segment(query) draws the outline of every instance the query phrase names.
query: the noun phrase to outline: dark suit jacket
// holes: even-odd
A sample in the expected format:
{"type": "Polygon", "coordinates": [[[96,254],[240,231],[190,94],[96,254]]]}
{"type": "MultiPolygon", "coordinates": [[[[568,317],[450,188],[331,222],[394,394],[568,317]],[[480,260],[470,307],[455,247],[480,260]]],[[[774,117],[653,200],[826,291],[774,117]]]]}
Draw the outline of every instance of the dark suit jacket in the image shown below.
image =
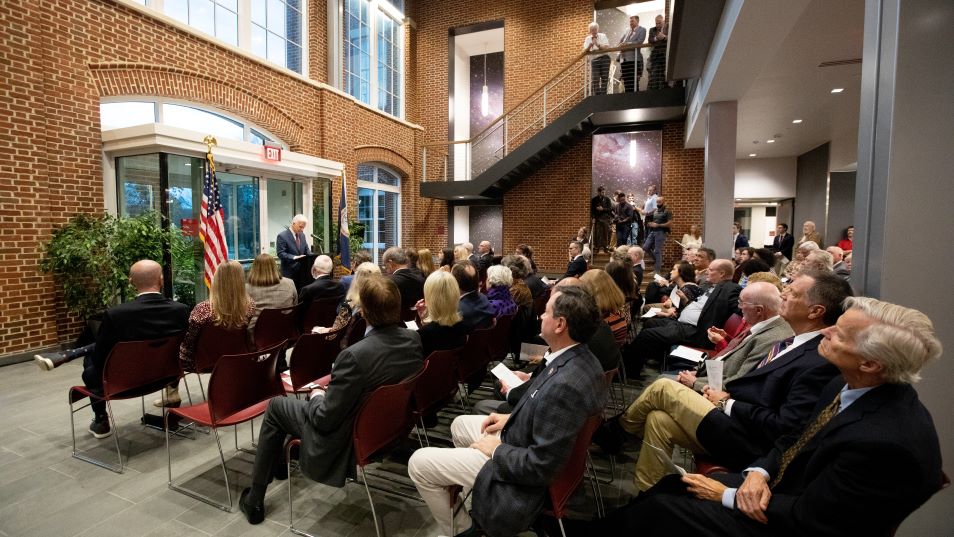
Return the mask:
{"type": "Polygon", "coordinates": [[[440,325],[434,322],[430,322],[423,325],[418,331],[422,345],[422,355],[425,359],[434,351],[454,349],[464,346],[466,342],[469,330],[462,320],[452,326],[440,325]]]}
{"type": "Polygon", "coordinates": [[[567,270],[564,277],[579,277],[586,272],[587,268],[586,262],[582,255],[579,255],[568,263],[567,270]]]}
{"type": "Polygon", "coordinates": [[[401,308],[402,316],[418,302],[423,296],[424,279],[420,271],[400,268],[389,276],[397,286],[401,295],[401,308]]]}
{"type": "Polygon", "coordinates": [[[402,326],[374,328],[364,339],[341,351],[335,360],[329,385],[323,397],[313,397],[306,408],[306,421],[302,431],[301,464],[303,473],[310,478],[324,484],[339,487],[344,485],[346,477],[354,477],[356,461],[353,446],[353,425],[357,410],[365,398],[378,386],[396,383],[416,373],[423,365],[420,339],[417,333],[402,326]]]}
{"type": "Polygon", "coordinates": [[[794,237],[791,233],[786,233],[783,239],[777,234],[773,240],[773,246],[772,248],[773,252],[780,252],[789,260],[793,259],[794,237]]]}
{"type": "Polygon", "coordinates": [[[463,319],[462,321],[467,329],[468,333],[475,329],[490,327],[495,317],[495,311],[486,296],[476,291],[464,295],[460,298],[459,309],[463,319]]]}
{"type": "Polygon", "coordinates": [[[608,395],[600,364],[585,345],[577,345],[556,358],[531,383],[529,396],[523,397],[511,414],[501,434],[502,443],[476,476],[473,492],[473,516],[484,531],[492,537],[510,536],[528,528],[543,508],[549,485],[561,469],[571,452],[575,439],[588,417],[601,411],[608,395]]]}
{"type": "Polygon", "coordinates": [[[290,229],[286,229],[279,233],[276,240],[276,252],[280,262],[282,276],[295,280],[295,274],[298,269],[298,261],[294,260],[294,256],[309,254],[310,250],[304,233],[300,233],[300,247],[296,247],[295,238],[290,229]]]}
{"type": "Polygon", "coordinates": [[[473,254],[472,259],[478,271],[479,279],[481,280],[485,280],[487,271],[492,264],[493,256],[490,252],[485,254],[473,254]]]}
{"type": "Polygon", "coordinates": [[[541,295],[548,287],[536,273],[527,276],[524,281],[531,292],[531,296],[535,298],[541,295]]]}
{"type": "Polygon", "coordinates": [[[309,304],[313,301],[318,299],[338,297],[339,298],[343,297],[346,291],[339,281],[329,275],[320,277],[310,284],[302,288],[299,293],[298,302],[304,304],[309,304]]]}
{"type": "Polygon", "coordinates": [[[84,360],[84,378],[89,388],[100,389],[103,367],[108,356],[117,342],[154,339],[183,332],[187,329],[190,310],[188,306],[171,300],[158,293],[142,294],[133,300],[116,306],[106,311],[98,333],[94,352],[84,360]]]}
{"type": "Polygon", "coordinates": [[[706,333],[709,327],[715,326],[719,327],[723,326],[730,316],[735,313],[741,314],[738,304],[739,295],[742,288],[736,283],[729,281],[722,281],[714,286],[701,313],[693,335],[691,339],[691,344],[705,348],[712,348],[712,343],[708,339],[706,333]]]}
{"type": "MultiPolygon", "coordinates": [[[[836,416],[808,443],[789,465],[782,480],[775,488],[766,513],[769,520],[769,529],[783,535],[843,536],[848,535],[885,536],[940,488],[942,478],[940,449],[932,418],[910,385],[883,384],[866,393],[836,416]]],[[[782,454],[802,434],[798,431],[777,444],[775,449],[752,465],[766,469],[772,477],[778,473],[782,454]]],[[[845,385],[839,376],[824,388],[813,415],[817,415],[845,385]]]]}
{"type": "Polygon", "coordinates": [[[838,369],[819,355],[817,348],[823,336],[819,335],[762,367],[755,369],[725,385],[725,389],[734,400],[730,416],[718,411],[707,414],[695,432],[701,444],[719,462],[737,470],[744,469],[752,460],[769,451],[778,439],[804,427],[818,400],[822,388],[838,374],[838,369]]]}
{"type": "Polygon", "coordinates": [[[749,240],[745,235],[740,233],[735,239],[734,248],[736,249],[745,247],[749,247],[749,240]]]}

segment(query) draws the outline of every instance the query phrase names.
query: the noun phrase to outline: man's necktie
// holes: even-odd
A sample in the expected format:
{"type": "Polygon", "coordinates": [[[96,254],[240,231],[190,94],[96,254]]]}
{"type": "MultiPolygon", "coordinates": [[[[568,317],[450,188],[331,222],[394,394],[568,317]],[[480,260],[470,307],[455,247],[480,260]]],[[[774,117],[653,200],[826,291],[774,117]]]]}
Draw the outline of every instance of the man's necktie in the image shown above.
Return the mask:
{"type": "Polygon", "coordinates": [[[299,234],[295,233],[294,235],[296,244],[296,250],[297,248],[300,252],[300,238],[299,234]]]}
{"type": "Polygon", "coordinates": [[[785,471],[789,465],[800,452],[819,431],[837,414],[840,406],[840,397],[841,393],[839,392],[830,404],[821,411],[816,418],[804,431],[795,444],[788,448],[782,456],[781,463],[778,474],[773,480],[770,486],[773,488],[781,481],[785,471]]]}
{"type": "Polygon", "coordinates": [[[774,358],[777,355],[787,348],[794,341],[794,337],[791,337],[775,343],[773,347],[769,353],[759,364],[756,368],[760,368],[771,362],[774,358]]]}
{"type": "Polygon", "coordinates": [[[726,347],[721,351],[715,354],[711,359],[719,359],[730,352],[734,349],[752,333],[750,327],[746,326],[746,329],[735,337],[731,339],[726,347]]]}

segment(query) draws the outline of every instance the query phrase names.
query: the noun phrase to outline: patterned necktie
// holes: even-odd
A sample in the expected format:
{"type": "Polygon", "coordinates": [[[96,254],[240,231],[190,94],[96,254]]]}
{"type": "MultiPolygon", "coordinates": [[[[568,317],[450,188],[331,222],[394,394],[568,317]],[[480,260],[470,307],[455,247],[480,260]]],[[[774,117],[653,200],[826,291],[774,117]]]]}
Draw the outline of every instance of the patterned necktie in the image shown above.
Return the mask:
{"type": "Polygon", "coordinates": [[[751,333],[751,327],[746,326],[745,330],[729,341],[728,345],[721,351],[715,354],[711,359],[720,359],[734,349],[744,341],[751,333]]]}
{"type": "Polygon", "coordinates": [[[800,452],[809,442],[838,412],[840,405],[840,397],[841,393],[839,392],[830,404],[821,411],[816,418],[804,431],[795,444],[788,448],[782,456],[779,472],[770,485],[773,489],[780,482],[788,466],[800,452]]]}
{"type": "Polygon", "coordinates": [[[775,357],[777,355],[787,348],[794,341],[794,337],[791,337],[775,343],[773,347],[767,356],[758,364],[757,369],[762,367],[771,362],[775,357]]]}
{"type": "Polygon", "coordinates": [[[294,235],[296,244],[296,248],[300,250],[300,239],[299,234],[295,233],[294,235]]]}

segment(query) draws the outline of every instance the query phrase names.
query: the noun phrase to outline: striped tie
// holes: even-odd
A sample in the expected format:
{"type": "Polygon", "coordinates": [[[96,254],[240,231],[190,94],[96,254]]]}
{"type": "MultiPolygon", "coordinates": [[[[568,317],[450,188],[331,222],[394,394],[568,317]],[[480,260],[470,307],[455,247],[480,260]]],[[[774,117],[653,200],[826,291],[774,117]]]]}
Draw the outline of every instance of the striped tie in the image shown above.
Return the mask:
{"type": "Polygon", "coordinates": [[[788,448],[782,456],[780,468],[777,475],[770,485],[773,489],[780,482],[786,470],[789,465],[805,446],[838,412],[840,404],[840,397],[841,393],[839,392],[831,403],[820,412],[816,418],[805,430],[793,446],[788,448]]]}
{"type": "Polygon", "coordinates": [[[775,357],[777,355],[786,349],[794,340],[794,336],[789,338],[776,342],[771,350],[767,356],[758,364],[757,368],[760,368],[771,362],[775,357]]]}

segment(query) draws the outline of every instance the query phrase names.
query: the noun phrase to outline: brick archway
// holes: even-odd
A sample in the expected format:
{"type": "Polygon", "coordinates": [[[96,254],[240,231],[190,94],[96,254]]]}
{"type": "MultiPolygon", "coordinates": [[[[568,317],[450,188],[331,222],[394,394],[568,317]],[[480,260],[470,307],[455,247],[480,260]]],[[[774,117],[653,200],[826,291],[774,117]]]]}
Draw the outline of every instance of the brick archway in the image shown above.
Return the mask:
{"type": "Polygon", "coordinates": [[[388,166],[399,173],[403,179],[408,179],[412,177],[413,171],[413,164],[404,157],[390,149],[380,146],[367,146],[358,146],[354,148],[355,161],[359,164],[370,163],[380,163],[388,166]]]}
{"type": "Polygon", "coordinates": [[[227,81],[219,80],[204,74],[172,67],[133,63],[104,63],[89,65],[91,75],[102,97],[138,95],[178,98],[212,106],[254,123],[271,132],[288,144],[291,150],[298,150],[302,142],[304,127],[281,110],[250,91],[227,81]]]}

